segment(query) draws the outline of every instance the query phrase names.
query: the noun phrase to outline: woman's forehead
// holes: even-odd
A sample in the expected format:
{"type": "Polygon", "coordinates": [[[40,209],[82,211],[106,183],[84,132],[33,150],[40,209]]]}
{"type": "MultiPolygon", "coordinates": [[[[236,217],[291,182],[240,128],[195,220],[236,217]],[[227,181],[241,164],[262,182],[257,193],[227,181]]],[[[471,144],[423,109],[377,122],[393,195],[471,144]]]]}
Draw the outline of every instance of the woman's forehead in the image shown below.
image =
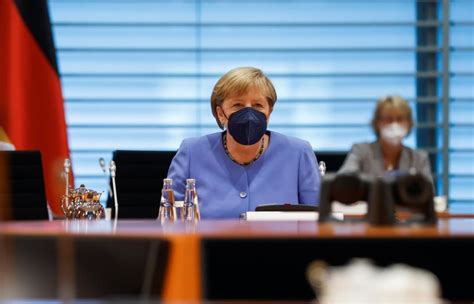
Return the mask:
{"type": "Polygon", "coordinates": [[[234,90],[233,92],[229,92],[228,97],[227,95],[226,99],[236,99],[245,97],[246,98],[250,98],[258,100],[263,99],[265,99],[265,89],[254,86],[250,86],[252,87],[245,88],[238,90],[234,90]]]}
{"type": "Polygon", "coordinates": [[[388,105],[383,106],[381,109],[380,114],[385,116],[386,115],[404,115],[408,114],[407,110],[401,107],[400,107],[393,105],[388,104],[388,105]]]}

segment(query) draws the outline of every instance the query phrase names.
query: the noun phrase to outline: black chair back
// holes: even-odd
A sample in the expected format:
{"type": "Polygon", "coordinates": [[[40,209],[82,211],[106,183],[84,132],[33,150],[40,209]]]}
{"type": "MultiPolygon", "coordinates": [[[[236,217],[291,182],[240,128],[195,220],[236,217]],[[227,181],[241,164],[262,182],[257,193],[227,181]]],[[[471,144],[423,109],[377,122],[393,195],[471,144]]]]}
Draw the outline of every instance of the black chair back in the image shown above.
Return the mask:
{"type": "Polygon", "coordinates": [[[0,217],[5,219],[20,220],[40,220],[48,219],[48,214],[41,155],[39,151],[0,151],[0,212],[0,217]]]}
{"type": "Polygon", "coordinates": [[[315,152],[318,162],[323,161],[325,162],[326,166],[326,172],[331,173],[336,173],[341,167],[344,162],[345,158],[346,158],[347,152],[333,151],[325,151],[323,152],[315,152]]]}
{"type": "MultiPolygon", "coordinates": [[[[176,152],[172,151],[138,151],[116,150],[112,155],[117,167],[116,176],[117,194],[119,209],[118,218],[157,218],[158,214],[163,179],[167,177],[168,169],[176,152]]],[[[114,202],[113,198],[109,196],[107,200],[107,207],[114,208],[114,202]]]]}

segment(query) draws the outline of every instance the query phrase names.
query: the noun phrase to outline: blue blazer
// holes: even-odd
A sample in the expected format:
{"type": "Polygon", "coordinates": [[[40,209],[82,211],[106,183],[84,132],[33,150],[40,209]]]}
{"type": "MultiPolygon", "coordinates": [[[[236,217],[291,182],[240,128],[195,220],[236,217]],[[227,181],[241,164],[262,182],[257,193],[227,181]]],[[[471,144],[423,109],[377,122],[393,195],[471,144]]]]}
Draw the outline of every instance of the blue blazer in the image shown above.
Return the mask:
{"type": "Polygon", "coordinates": [[[259,159],[247,166],[237,164],[231,160],[225,152],[222,141],[222,133],[215,133],[200,137],[187,139],[183,141],[169,168],[168,177],[173,179],[173,184],[176,200],[184,200],[186,178],[196,178],[196,189],[202,218],[238,218],[241,213],[254,210],[259,204],[306,204],[317,205],[319,201],[320,173],[317,167],[317,161],[312,148],[308,142],[299,139],[268,131],[270,138],[269,144],[266,150],[259,159]]]}

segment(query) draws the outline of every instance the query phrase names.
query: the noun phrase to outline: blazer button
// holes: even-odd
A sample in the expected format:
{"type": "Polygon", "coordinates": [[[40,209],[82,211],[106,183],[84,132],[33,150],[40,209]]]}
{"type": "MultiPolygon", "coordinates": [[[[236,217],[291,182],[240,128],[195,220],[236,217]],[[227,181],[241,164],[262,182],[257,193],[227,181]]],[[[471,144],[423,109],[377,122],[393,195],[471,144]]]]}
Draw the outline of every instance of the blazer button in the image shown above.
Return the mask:
{"type": "Polygon", "coordinates": [[[246,198],[247,197],[247,193],[245,192],[240,192],[240,197],[242,198],[246,198]]]}

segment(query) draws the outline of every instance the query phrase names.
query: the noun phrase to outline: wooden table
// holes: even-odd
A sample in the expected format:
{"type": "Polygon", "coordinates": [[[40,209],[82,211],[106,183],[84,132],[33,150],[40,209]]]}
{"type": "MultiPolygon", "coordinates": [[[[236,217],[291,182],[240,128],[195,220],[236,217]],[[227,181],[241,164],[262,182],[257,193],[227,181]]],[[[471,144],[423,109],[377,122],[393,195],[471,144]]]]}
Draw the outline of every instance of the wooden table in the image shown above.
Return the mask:
{"type": "MultiPolygon", "coordinates": [[[[278,260],[277,252],[291,253],[291,248],[281,248],[288,244],[310,248],[329,248],[334,245],[351,244],[352,248],[361,248],[356,244],[377,248],[382,244],[397,244],[402,257],[420,254],[415,247],[422,243],[431,248],[437,244],[454,248],[462,248],[461,252],[447,254],[444,263],[457,263],[451,259],[458,255],[469,271],[474,271],[474,218],[440,218],[436,226],[372,227],[363,222],[318,224],[314,222],[250,222],[235,220],[226,220],[202,221],[195,223],[185,223],[179,222],[162,224],[156,221],[68,221],[6,222],[0,224],[0,236],[16,236],[72,238],[79,237],[123,238],[158,239],[168,240],[171,244],[163,295],[164,300],[198,300],[204,298],[217,299],[221,295],[212,290],[212,286],[203,286],[201,280],[218,280],[221,275],[215,268],[225,264],[232,272],[243,263],[234,263],[235,259],[248,258],[254,253],[256,258],[261,258],[267,254],[278,260]],[[406,252],[403,245],[407,243],[414,252],[406,252]],[[219,257],[219,252],[226,253],[227,257],[219,257]],[[246,257],[246,249],[252,252],[246,257]],[[219,258],[226,258],[219,262],[219,258]]],[[[435,252],[425,252],[426,256],[435,255],[435,252]]],[[[319,249],[315,251],[315,259],[318,255],[319,249]]],[[[308,254],[301,254],[304,258],[308,258],[308,254]]],[[[286,261],[285,267],[292,263],[286,261]]],[[[459,277],[460,285],[464,279],[459,277]]],[[[447,248],[438,248],[440,252],[447,248]]]]}

